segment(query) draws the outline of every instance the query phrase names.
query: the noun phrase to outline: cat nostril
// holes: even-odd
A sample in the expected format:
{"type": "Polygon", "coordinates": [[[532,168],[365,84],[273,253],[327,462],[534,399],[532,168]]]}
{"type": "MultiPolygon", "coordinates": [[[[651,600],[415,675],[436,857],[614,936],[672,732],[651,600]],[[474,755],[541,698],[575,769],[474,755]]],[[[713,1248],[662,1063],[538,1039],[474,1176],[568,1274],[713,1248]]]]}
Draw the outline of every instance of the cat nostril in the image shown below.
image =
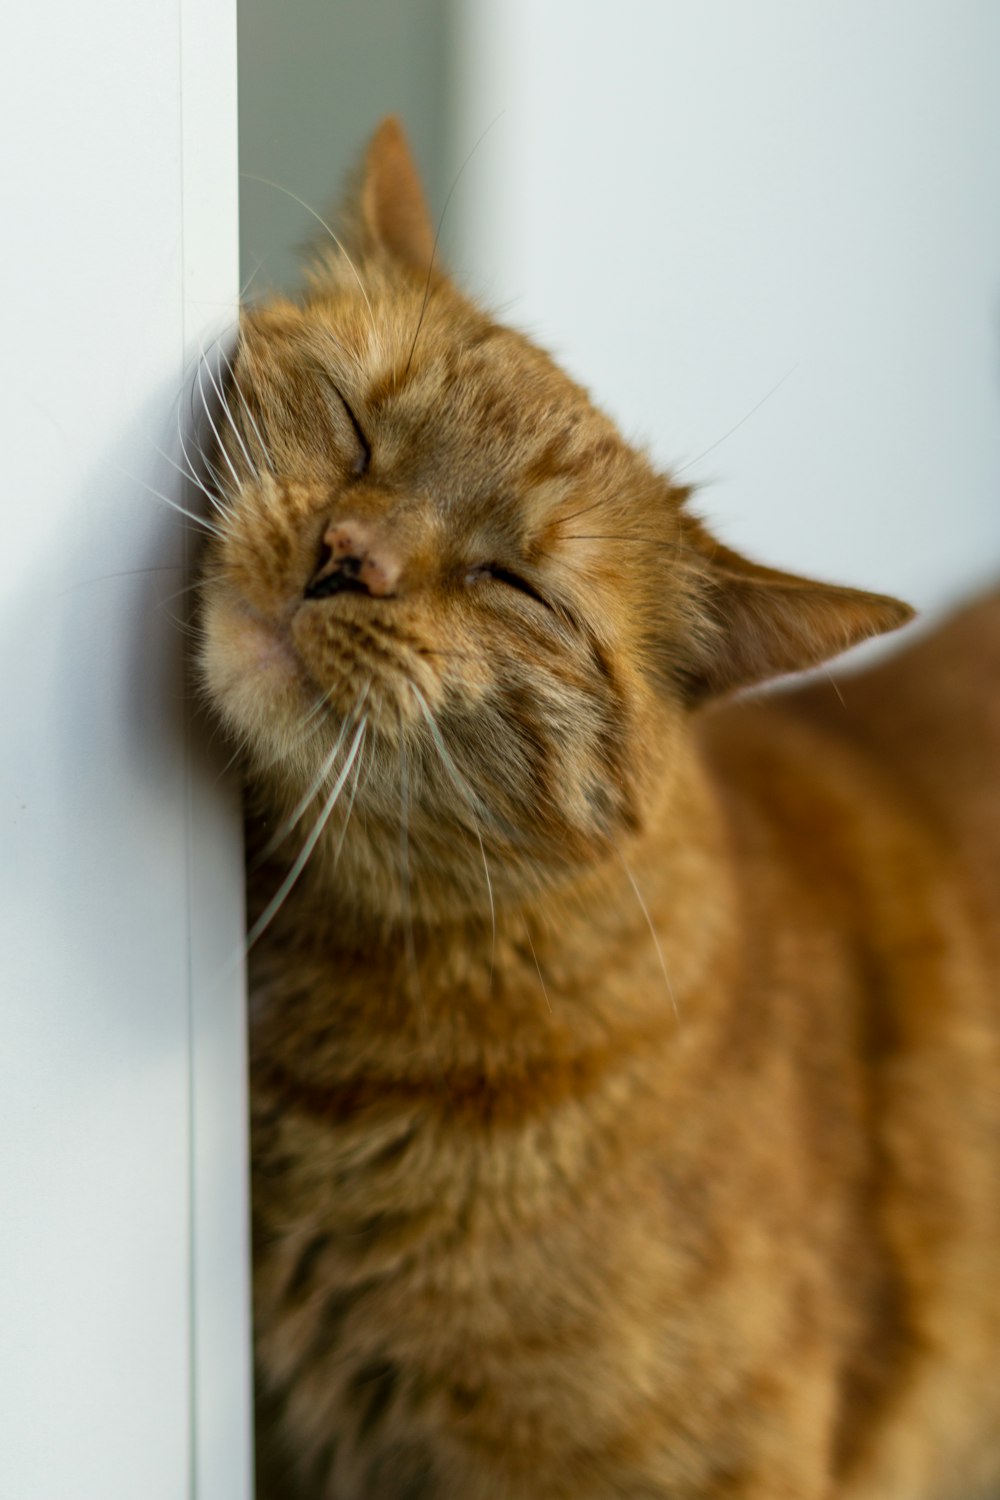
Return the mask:
{"type": "Polygon", "coordinates": [[[359,523],[337,523],[329,526],[322,536],[319,564],[305,589],[305,599],[318,599],[342,592],[364,593],[380,597],[390,596],[395,592],[401,570],[400,564],[384,545],[374,546],[366,529],[359,523]]]}
{"type": "Polygon", "coordinates": [[[368,587],[360,577],[357,562],[352,559],[328,572],[322,572],[314,576],[306,587],[304,597],[310,600],[320,599],[341,592],[371,593],[368,587]]]}

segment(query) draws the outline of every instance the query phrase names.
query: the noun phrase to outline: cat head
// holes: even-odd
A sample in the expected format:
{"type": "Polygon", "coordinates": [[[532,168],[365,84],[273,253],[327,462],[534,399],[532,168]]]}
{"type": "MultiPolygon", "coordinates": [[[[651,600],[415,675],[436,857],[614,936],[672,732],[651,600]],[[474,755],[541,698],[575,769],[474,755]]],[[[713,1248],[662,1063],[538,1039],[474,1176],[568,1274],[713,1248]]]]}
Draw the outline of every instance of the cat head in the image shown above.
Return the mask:
{"type": "Polygon", "coordinates": [[[692,710],[720,694],[821,662],[860,639],[894,628],[910,614],[897,600],[815,583],[755,566],[714,541],[690,510],[688,493],[657,472],[544,352],[473,305],[440,269],[418,177],[399,126],[389,119],[377,131],[339,231],[318,256],[301,302],[277,301],[243,314],[220,423],[220,508],[203,571],[201,675],[214,707],[245,748],[249,778],[273,825],[302,821],[289,843],[312,839],[312,879],[330,879],[385,908],[406,898],[436,911],[524,895],[601,859],[645,824],[692,710]]]}

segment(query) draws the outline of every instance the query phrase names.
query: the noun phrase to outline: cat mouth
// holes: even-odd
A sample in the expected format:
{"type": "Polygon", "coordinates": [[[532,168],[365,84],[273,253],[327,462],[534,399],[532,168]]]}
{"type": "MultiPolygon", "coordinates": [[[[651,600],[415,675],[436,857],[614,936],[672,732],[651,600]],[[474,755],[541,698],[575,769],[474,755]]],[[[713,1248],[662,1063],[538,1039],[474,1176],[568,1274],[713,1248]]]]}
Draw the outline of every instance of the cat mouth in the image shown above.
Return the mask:
{"type": "Polygon", "coordinates": [[[418,722],[422,716],[421,702],[436,701],[440,695],[439,675],[432,669],[430,648],[395,617],[373,610],[369,599],[360,600],[353,590],[344,590],[338,610],[329,611],[308,600],[295,611],[289,626],[291,644],[309,681],[320,684],[328,706],[341,716],[353,713],[363,692],[371,729],[394,736],[404,724],[418,722]]]}
{"type": "Polygon", "coordinates": [[[236,594],[217,597],[207,604],[201,661],[202,677],[210,696],[221,706],[232,727],[267,759],[284,759],[290,740],[318,729],[322,718],[346,723],[356,717],[362,704],[368,733],[392,740],[421,721],[440,695],[440,684],[425,650],[394,622],[376,617],[369,608],[352,610],[353,596],[346,594],[335,613],[310,600],[296,606],[287,619],[275,619],[236,594]]]}

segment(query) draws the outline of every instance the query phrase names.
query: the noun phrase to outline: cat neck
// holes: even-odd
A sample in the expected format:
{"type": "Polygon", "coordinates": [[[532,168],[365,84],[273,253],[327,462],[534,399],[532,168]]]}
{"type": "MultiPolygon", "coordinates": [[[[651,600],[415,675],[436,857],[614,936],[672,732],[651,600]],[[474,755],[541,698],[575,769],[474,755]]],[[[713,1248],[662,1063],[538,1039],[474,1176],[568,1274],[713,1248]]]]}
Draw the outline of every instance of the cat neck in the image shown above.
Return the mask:
{"type": "Polygon", "coordinates": [[[668,794],[650,811],[642,830],[609,848],[606,858],[573,879],[519,902],[499,901],[450,920],[386,915],[316,881],[293,892],[251,957],[253,1016],[259,1054],[294,1056],[296,1069],[320,1078],[351,1072],[359,1056],[390,1071],[405,1067],[483,1070],[537,1066],[554,1056],[581,1058],[614,1037],[634,1037],[638,1046],[653,1032],[678,1033],[706,1015],[705,996],[721,994],[732,945],[733,885],[716,796],[694,753],[681,757],[668,794]]]}

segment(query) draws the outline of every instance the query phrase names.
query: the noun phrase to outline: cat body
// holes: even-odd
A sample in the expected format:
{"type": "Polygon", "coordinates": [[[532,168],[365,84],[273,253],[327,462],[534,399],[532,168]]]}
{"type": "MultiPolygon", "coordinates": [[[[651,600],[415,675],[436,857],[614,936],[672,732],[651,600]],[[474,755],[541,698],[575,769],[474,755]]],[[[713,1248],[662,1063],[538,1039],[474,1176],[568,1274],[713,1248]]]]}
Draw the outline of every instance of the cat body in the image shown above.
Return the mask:
{"type": "Polygon", "coordinates": [[[993,787],[1000,748],[1000,600],[989,601],[867,674],[756,699],[727,699],[730,689],[816,662],[907,617],[896,602],[760,569],[713,541],[674,489],[542,354],[471,307],[433,267],[432,239],[405,144],[391,122],[376,135],[347,229],[351,263],[332,253],[305,305],[279,304],[246,319],[229,392],[226,455],[239,479],[205,563],[202,672],[217,712],[246,745],[251,870],[255,1308],[262,1500],[976,1500],[1000,1489],[1000,816],[993,787]]]}

